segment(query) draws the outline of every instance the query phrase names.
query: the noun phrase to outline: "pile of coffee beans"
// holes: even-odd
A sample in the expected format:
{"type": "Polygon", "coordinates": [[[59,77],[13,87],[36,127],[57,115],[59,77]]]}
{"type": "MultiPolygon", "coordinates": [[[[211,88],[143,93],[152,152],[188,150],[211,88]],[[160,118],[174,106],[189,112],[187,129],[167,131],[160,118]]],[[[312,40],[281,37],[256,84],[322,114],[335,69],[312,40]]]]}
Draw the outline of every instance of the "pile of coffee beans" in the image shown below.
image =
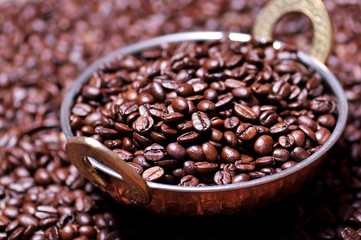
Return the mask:
{"type": "Polygon", "coordinates": [[[115,152],[121,159],[128,162],[145,180],[185,186],[194,186],[221,185],[246,181],[270,175],[292,167],[318,150],[329,138],[336,123],[337,115],[337,105],[335,97],[327,91],[324,81],[315,71],[302,64],[298,59],[296,50],[286,45],[276,49],[272,42],[260,42],[253,39],[246,42],[232,41],[226,37],[217,41],[169,43],[162,46],[144,50],[136,55],[118,57],[95,71],[87,83],[83,86],[72,107],[70,119],[73,132],[78,136],[90,136],[100,141],[115,152]]]}
{"type": "MultiPolygon", "coordinates": [[[[107,53],[120,47],[145,39],[168,33],[193,30],[219,30],[249,33],[256,15],[267,0],[248,1],[242,0],[177,1],[173,1],[107,0],[98,1],[50,0],[45,1],[1,0],[0,5],[0,205],[0,239],[75,239],[177,239],[181,240],[198,239],[360,239],[361,227],[361,121],[361,50],[361,23],[360,19],[361,5],[357,0],[324,0],[334,27],[334,50],[326,64],[342,83],[346,92],[350,108],[348,124],[342,137],[332,150],[327,162],[316,178],[297,195],[267,210],[239,215],[201,219],[189,218],[166,218],[122,207],[83,178],[64,154],[65,139],[61,131],[59,121],[59,107],[64,94],[77,76],[92,62],[107,53]]],[[[301,49],[308,49],[312,34],[312,25],[305,16],[289,15],[282,19],[276,28],[275,38],[297,45],[301,49]]]]}

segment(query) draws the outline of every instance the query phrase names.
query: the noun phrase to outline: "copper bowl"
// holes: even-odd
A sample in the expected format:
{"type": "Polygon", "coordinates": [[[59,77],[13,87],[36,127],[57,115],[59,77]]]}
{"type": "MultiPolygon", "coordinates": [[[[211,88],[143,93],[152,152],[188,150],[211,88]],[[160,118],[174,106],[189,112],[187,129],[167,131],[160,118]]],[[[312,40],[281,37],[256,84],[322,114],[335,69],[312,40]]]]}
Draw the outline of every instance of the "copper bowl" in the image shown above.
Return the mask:
{"type": "MultiPolygon", "coordinates": [[[[346,124],[348,112],[348,104],[341,84],[323,63],[303,52],[298,51],[298,57],[303,64],[312,68],[321,75],[329,89],[337,98],[338,119],[332,134],[325,144],[316,152],[296,165],[279,173],[246,182],[217,186],[187,187],[151,182],[147,182],[115,154],[109,149],[94,139],[85,137],[74,137],[70,124],[71,107],[75,98],[79,93],[83,84],[87,82],[90,76],[103,64],[108,62],[119,54],[123,55],[134,54],[144,49],[154,47],[166,42],[176,42],[194,40],[215,40],[227,37],[234,41],[247,41],[251,40],[251,35],[247,34],[227,32],[184,32],[157,37],[124,47],[109,54],[97,61],[86,69],[74,83],[64,97],[61,108],[61,126],[67,140],[66,149],[67,156],[83,175],[100,188],[122,204],[132,205],[161,214],[205,215],[222,214],[229,214],[242,211],[248,211],[281,200],[302,188],[318,171],[326,158],[329,151],[340,137],[346,124]]],[[[274,47],[278,47],[284,44],[278,41],[274,41],[274,47]]]]}

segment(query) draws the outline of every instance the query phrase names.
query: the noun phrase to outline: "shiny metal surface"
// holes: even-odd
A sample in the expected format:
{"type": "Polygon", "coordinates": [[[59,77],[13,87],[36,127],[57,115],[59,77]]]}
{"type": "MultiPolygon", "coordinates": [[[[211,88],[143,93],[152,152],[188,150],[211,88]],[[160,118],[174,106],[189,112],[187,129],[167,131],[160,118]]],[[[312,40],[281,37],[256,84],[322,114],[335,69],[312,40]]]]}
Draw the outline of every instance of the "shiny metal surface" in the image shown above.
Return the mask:
{"type": "Polygon", "coordinates": [[[305,15],[312,21],[314,33],[312,44],[312,48],[310,51],[309,55],[325,63],[332,49],[333,42],[332,41],[332,25],[327,11],[321,0],[272,0],[265,5],[257,16],[253,29],[253,35],[262,37],[268,39],[272,39],[273,31],[276,24],[279,19],[286,14],[292,12],[297,12],[305,15]]]}

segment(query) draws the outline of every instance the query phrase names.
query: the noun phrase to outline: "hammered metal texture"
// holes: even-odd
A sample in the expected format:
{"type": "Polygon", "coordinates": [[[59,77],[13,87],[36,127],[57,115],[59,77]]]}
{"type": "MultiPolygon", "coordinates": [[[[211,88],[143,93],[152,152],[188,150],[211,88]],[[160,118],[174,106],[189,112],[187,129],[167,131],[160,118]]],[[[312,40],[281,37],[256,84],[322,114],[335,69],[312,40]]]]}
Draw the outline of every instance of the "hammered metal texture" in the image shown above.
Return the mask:
{"type": "MultiPolygon", "coordinates": [[[[245,188],[241,188],[228,191],[206,192],[199,192],[195,193],[174,191],[165,189],[152,189],[152,200],[150,205],[146,206],[145,210],[154,212],[160,215],[185,215],[189,216],[206,215],[213,215],[218,214],[226,215],[238,213],[247,213],[257,208],[261,208],[281,201],[300,190],[318,171],[322,165],[327,154],[326,154],[303,170],[266,184],[245,188]]],[[[116,200],[122,204],[130,204],[123,198],[121,194],[111,194],[116,200]]]]}
{"type": "Polygon", "coordinates": [[[325,63],[331,51],[333,43],[332,26],[327,10],[321,0],[270,0],[261,10],[257,16],[252,32],[253,36],[261,37],[267,39],[272,39],[274,28],[280,18],[288,13],[296,12],[305,14],[311,21],[313,25],[313,29],[314,33],[312,42],[312,46],[309,55],[324,63],[325,63]]]}

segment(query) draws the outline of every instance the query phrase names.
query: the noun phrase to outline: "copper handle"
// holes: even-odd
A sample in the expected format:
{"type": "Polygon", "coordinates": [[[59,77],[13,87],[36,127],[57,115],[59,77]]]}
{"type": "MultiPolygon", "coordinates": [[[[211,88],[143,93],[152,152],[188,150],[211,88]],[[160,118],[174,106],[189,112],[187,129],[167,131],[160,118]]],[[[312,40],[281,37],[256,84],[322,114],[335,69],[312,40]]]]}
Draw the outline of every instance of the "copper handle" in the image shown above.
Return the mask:
{"type": "Polygon", "coordinates": [[[325,63],[331,51],[333,44],[332,25],[327,10],[321,0],[271,0],[263,7],[257,16],[252,32],[254,36],[262,37],[268,40],[272,38],[274,28],[278,20],[287,13],[297,12],[305,14],[311,21],[313,25],[314,36],[312,42],[312,46],[309,55],[317,59],[323,63],[325,63]]]}
{"type": "Polygon", "coordinates": [[[111,150],[95,139],[88,137],[73,137],[66,143],[65,150],[67,156],[79,171],[93,183],[106,191],[111,184],[105,179],[91,163],[87,157],[90,157],[96,160],[100,163],[110,168],[121,176],[122,180],[117,178],[117,181],[124,181],[126,186],[128,189],[120,194],[131,202],[138,205],[147,205],[151,200],[151,194],[150,189],[147,184],[140,175],[133,170],[127,163],[111,150]]]}

